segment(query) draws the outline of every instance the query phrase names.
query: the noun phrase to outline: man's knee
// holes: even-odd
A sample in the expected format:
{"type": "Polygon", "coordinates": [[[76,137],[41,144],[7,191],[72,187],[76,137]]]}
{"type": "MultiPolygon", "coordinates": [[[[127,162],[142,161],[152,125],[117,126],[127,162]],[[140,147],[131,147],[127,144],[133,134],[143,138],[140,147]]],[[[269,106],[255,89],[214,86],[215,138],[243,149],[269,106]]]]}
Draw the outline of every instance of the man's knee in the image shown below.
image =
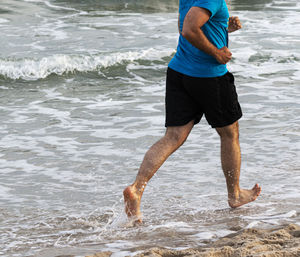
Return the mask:
{"type": "Polygon", "coordinates": [[[166,132],[165,137],[166,140],[173,145],[177,147],[181,146],[186,140],[189,134],[191,128],[183,127],[169,127],[166,132]]]}
{"type": "Polygon", "coordinates": [[[186,134],[182,132],[177,130],[170,130],[166,132],[165,138],[166,138],[168,142],[177,147],[181,146],[185,141],[187,137],[187,135],[184,135],[186,134]]]}
{"type": "Polygon", "coordinates": [[[221,138],[222,139],[226,139],[237,140],[239,137],[239,127],[238,122],[236,122],[228,126],[220,128],[216,128],[216,130],[221,138]]]}
{"type": "Polygon", "coordinates": [[[193,120],[186,124],[187,125],[172,127],[167,127],[166,133],[164,139],[167,140],[167,143],[172,145],[176,148],[180,147],[186,140],[188,136],[194,125],[194,121],[193,120]]]}

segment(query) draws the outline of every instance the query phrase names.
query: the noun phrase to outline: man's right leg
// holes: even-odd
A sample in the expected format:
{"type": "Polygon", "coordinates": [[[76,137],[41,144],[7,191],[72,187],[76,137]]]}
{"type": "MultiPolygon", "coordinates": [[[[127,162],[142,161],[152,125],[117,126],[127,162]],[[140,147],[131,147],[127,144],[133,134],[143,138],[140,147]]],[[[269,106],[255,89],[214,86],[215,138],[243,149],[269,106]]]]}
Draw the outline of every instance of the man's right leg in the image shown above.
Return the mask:
{"type": "Polygon", "coordinates": [[[188,136],[194,125],[194,121],[192,121],[187,124],[183,126],[173,127],[168,127],[165,135],[148,150],[141,165],[135,181],[132,185],[128,186],[123,192],[125,204],[125,211],[128,217],[132,217],[137,218],[137,222],[141,222],[140,204],[142,195],[146,186],[148,182],[165,161],[167,158],[183,144],[188,136]]]}

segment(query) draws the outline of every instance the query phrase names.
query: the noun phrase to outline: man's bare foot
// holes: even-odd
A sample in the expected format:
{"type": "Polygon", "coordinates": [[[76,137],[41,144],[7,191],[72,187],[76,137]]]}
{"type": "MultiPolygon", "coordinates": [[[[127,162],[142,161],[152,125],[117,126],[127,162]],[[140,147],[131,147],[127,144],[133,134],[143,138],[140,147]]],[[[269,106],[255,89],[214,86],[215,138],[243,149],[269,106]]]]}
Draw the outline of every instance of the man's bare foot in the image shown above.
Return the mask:
{"type": "Polygon", "coordinates": [[[141,198],[136,192],[135,188],[133,186],[129,186],[123,191],[125,206],[125,212],[130,219],[134,219],[136,223],[142,223],[141,215],[140,210],[140,202],[141,198]]]}
{"type": "Polygon", "coordinates": [[[230,207],[235,208],[239,207],[250,202],[255,201],[258,196],[259,196],[261,192],[261,188],[257,183],[251,190],[247,190],[241,189],[238,196],[236,197],[229,197],[228,204],[229,202],[230,207]]]}

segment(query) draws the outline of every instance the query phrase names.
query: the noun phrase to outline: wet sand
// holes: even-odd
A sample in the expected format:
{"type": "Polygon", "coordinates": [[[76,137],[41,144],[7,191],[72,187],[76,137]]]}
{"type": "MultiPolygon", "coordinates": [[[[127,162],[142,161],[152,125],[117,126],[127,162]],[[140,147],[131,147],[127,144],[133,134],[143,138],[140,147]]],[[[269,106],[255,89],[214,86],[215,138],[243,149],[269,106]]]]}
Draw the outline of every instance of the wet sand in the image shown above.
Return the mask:
{"type": "MultiPolygon", "coordinates": [[[[293,224],[292,224],[281,227],[277,227],[272,229],[254,229],[256,228],[247,229],[228,235],[214,242],[207,242],[207,246],[204,246],[197,248],[182,250],[172,250],[161,248],[152,248],[134,256],[137,257],[142,257],[146,256],[157,257],[175,257],[190,256],[213,257],[240,257],[245,256],[275,257],[293,257],[300,256],[300,226],[293,224]]],[[[113,254],[110,252],[97,253],[86,257],[108,257],[113,254]]]]}

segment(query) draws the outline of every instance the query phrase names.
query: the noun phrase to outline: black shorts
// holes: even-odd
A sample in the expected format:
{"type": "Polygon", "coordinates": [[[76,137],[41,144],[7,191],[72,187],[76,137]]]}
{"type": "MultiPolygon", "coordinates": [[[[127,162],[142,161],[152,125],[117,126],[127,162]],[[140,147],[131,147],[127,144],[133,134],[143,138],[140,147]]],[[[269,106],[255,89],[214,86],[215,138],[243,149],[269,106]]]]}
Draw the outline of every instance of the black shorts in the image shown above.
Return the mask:
{"type": "Polygon", "coordinates": [[[166,84],[166,96],[165,100],[166,104],[166,121],[165,126],[182,126],[193,120],[195,124],[199,123],[203,115],[204,114],[208,123],[214,128],[227,126],[233,123],[242,117],[242,113],[234,83],[234,76],[229,72],[220,77],[210,78],[203,78],[191,77],[180,73],[168,68],[166,84]]]}

